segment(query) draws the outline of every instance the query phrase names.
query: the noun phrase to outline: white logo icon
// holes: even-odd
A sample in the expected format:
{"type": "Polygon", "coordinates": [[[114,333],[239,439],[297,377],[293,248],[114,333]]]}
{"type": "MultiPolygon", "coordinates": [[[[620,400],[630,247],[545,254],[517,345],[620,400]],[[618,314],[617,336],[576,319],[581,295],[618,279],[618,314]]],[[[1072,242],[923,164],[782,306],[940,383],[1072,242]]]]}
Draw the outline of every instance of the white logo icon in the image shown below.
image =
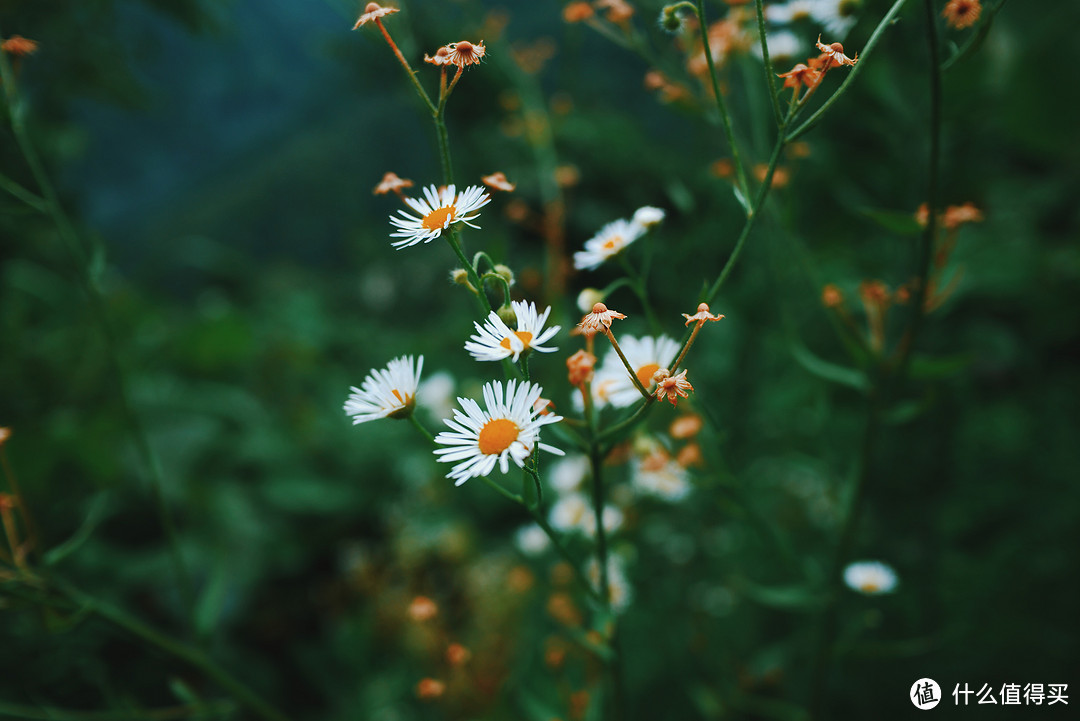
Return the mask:
{"type": "Polygon", "coordinates": [[[940,686],[932,679],[928,678],[921,678],[912,685],[909,696],[913,704],[920,710],[928,710],[937,706],[942,699],[940,686]]]}

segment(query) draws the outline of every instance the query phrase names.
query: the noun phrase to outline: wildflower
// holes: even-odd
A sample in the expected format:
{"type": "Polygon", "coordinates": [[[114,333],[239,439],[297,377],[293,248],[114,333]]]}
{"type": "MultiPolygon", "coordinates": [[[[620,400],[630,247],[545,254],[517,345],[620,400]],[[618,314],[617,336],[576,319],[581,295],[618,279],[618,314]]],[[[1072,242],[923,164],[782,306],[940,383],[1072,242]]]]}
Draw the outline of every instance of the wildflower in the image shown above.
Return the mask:
{"type": "Polygon", "coordinates": [[[445,682],[431,678],[425,678],[418,681],[415,692],[418,698],[422,700],[431,700],[439,698],[444,694],[446,687],[445,682]]]}
{"type": "Polygon", "coordinates": [[[443,46],[437,50],[434,56],[431,56],[425,53],[424,62],[436,65],[447,65],[450,61],[450,52],[447,46],[443,46]]]}
{"type": "Polygon", "coordinates": [[[691,413],[678,418],[671,423],[668,430],[669,435],[673,438],[679,440],[685,440],[696,436],[702,429],[704,424],[701,417],[691,413]]]}
{"type": "Polygon", "coordinates": [[[603,302],[605,296],[599,289],[589,287],[582,290],[578,295],[576,303],[579,309],[583,313],[588,313],[596,303],[603,302]]]}
{"type": "Polygon", "coordinates": [[[471,653],[468,648],[458,643],[452,643],[447,647],[446,654],[446,660],[452,666],[463,666],[471,657],[471,653]]]}
{"type": "Polygon", "coordinates": [[[452,375],[445,371],[440,371],[433,374],[417,386],[417,399],[420,405],[426,408],[434,415],[440,419],[451,415],[453,407],[453,396],[454,380],[452,375]]]}
{"type": "Polygon", "coordinates": [[[943,225],[948,230],[954,230],[964,223],[975,222],[981,222],[983,219],[983,213],[970,201],[958,206],[950,206],[946,208],[943,219],[943,225]]]}
{"type": "Polygon", "coordinates": [[[850,58],[844,54],[843,44],[836,42],[826,45],[821,42],[820,34],[815,44],[817,48],[822,53],[821,58],[830,62],[827,67],[837,67],[845,65],[854,66],[857,62],[858,58],[857,53],[854,58],[850,58]]]}
{"type": "Polygon", "coordinates": [[[665,399],[669,400],[674,407],[677,402],[677,397],[688,398],[687,390],[694,391],[693,387],[686,379],[686,369],[673,376],[667,369],[660,369],[654,374],[653,379],[657,385],[655,393],[657,400],[661,401],[665,399]]]}
{"type": "Polygon", "coordinates": [[[566,5],[563,10],[563,18],[565,22],[572,23],[580,22],[593,17],[594,13],[593,9],[588,2],[576,1],[566,5]]]}
{"type": "Polygon", "coordinates": [[[539,416],[532,406],[542,394],[542,388],[534,384],[512,380],[504,388],[501,381],[485,384],[483,391],[486,410],[482,410],[475,400],[464,398],[457,399],[464,411],[454,410],[454,419],[444,421],[451,430],[439,433],[434,442],[445,447],[434,450],[440,462],[457,463],[446,476],[455,480],[455,485],[461,485],[470,478],[489,475],[498,463],[501,473],[508,473],[511,460],[520,468],[536,447],[562,456],[563,451],[538,441],[541,426],[561,421],[563,417],[555,415],[539,416]]]}
{"type": "Polygon", "coordinates": [[[38,49],[38,42],[25,38],[19,35],[14,35],[0,42],[0,51],[5,52],[15,57],[27,56],[35,53],[38,49]]]}
{"type": "Polygon", "coordinates": [[[929,220],[929,208],[928,203],[925,202],[920,205],[915,214],[916,222],[923,228],[927,227],[929,220]]]}
{"type": "Polygon", "coordinates": [[[639,225],[644,228],[649,229],[661,223],[664,219],[666,214],[663,209],[651,206],[644,206],[636,210],[632,218],[631,223],[639,225]]]}
{"type": "Polygon", "coordinates": [[[827,308],[834,308],[840,306],[843,302],[843,295],[837,286],[833,284],[828,284],[823,288],[822,295],[822,304],[827,308]]]}
{"type": "MultiPolygon", "coordinates": [[[[775,63],[791,59],[803,52],[803,41],[793,33],[786,31],[779,31],[767,34],[767,41],[770,60],[775,63]]],[[[764,58],[760,43],[751,46],[751,52],[759,58],[764,58]]]]}
{"type": "Polygon", "coordinates": [[[550,508],[548,521],[554,529],[564,532],[568,532],[583,528],[586,518],[592,511],[585,495],[581,493],[569,493],[559,498],[550,508]]]}
{"type": "Polygon", "coordinates": [[[418,622],[423,622],[433,619],[438,613],[438,607],[436,603],[428,597],[422,596],[416,596],[409,605],[408,610],[408,615],[414,621],[418,622]]]}
{"type": "Polygon", "coordinates": [[[947,24],[958,30],[972,26],[977,22],[982,10],[980,0],[948,0],[942,12],[942,16],[946,18],[947,24]]]}
{"type": "Polygon", "coordinates": [[[671,502],[680,501],[690,493],[691,487],[688,474],[685,467],[672,460],[666,450],[657,444],[647,455],[634,461],[631,473],[631,485],[636,491],[671,502]]]}
{"type": "Polygon", "coordinates": [[[771,3],[764,8],[765,17],[768,21],[779,24],[787,24],[811,19],[816,0],[791,0],[783,4],[771,3]]]}
{"type": "Polygon", "coordinates": [[[495,173],[482,177],[482,182],[492,190],[507,192],[511,192],[516,189],[516,184],[509,182],[504,173],[500,172],[495,173]]]}
{"type": "Polygon", "coordinates": [[[555,403],[549,399],[541,397],[534,402],[532,407],[535,412],[542,416],[552,414],[555,410],[555,403]]]}
{"type": "Polygon", "coordinates": [[[0,447],[11,437],[11,429],[6,427],[0,427],[0,447]]]}
{"type": "Polygon", "coordinates": [[[550,539],[544,530],[539,525],[535,524],[524,526],[517,531],[514,536],[514,542],[518,549],[524,554],[528,556],[537,556],[543,553],[550,545],[550,539]]]}
{"type": "Polygon", "coordinates": [[[583,350],[579,350],[567,359],[568,373],[568,378],[569,382],[572,387],[579,387],[586,383],[591,382],[593,375],[593,371],[596,361],[596,356],[583,350]]]}
{"type": "MultiPolygon", "coordinates": [[[[731,178],[734,173],[734,166],[732,160],[728,158],[721,158],[710,164],[710,172],[715,176],[721,178],[731,178]]],[[[784,86],[787,87],[787,82],[784,86]]]]}
{"type": "Polygon", "coordinates": [[[474,321],[477,334],[471,336],[469,341],[465,343],[465,348],[477,361],[499,361],[510,356],[515,363],[522,353],[532,350],[545,353],[557,351],[556,347],[546,347],[541,345],[552,337],[560,330],[560,326],[554,326],[545,330],[544,325],[551,310],[549,306],[542,314],[538,314],[535,303],[520,301],[512,301],[511,306],[517,319],[517,330],[513,331],[494,311],[490,312],[483,326],[474,321]]]}
{"type": "MultiPolygon", "coordinates": [[[[679,343],[666,336],[640,338],[624,337],[620,344],[629,365],[634,369],[636,377],[647,391],[651,388],[654,374],[663,367],[667,366],[680,350],[679,343]]],[[[628,374],[625,365],[613,350],[606,355],[601,367],[597,372],[592,387],[593,395],[598,405],[607,403],[615,407],[627,407],[634,404],[641,398],[641,394],[628,374]]]]}
{"type": "Polygon", "coordinates": [[[715,316],[710,313],[708,304],[704,303],[700,303],[697,308],[697,312],[693,315],[681,314],[687,319],[684,325],[688,326],[692,323],[710,321],[717,321],[724,318],[724,315],[715,316]]]}
{"type": "MultiPolygon", "coordinates": [[[[601,515],[601,519],[605,534],[612,534],[622,526],[624,519],[624,515],[621,510],[613,506],[605,505],[602,510],[601,515]]],[[[596,515],[591,509],[581,520],[581,529],[588,537],[592,538],[596,536],[596,515]]]]}
{"type": "Polygon", "coordinates": [[[830,35],[842,38],[848,34],[857,21],[856,13],[860,8],[861,0],[816,0],[812,9],[813,19],[825,29],[830,35]]]}
{"type": "Polygon", "coordinates": [[[677,455],[676,459],[676,463],[685,469],[691,466],[703,466],[705,462],[700,445],[695,442],[687,445],[682,448],[677,455]]]}
{"type": "MultiPolygon", "coordinates": [[[[624,565],[620,556],[610,555],[607,562],[608,600],[613,611],[620,612],[625,610],[629,605],[632,598],[632,591],[626,576],[624,565]]],[[[587,569],[587,576],[602,594],[601,584],[602,580],[599,563],[593,558],[587,569]]]]}
{"type": "Polygon", "coordinates": [[[376,195],[381,195],[393,192],[400,196],[402,189],[411,187],[415,184],[410,180],[401,178],[392,172],[387,172],[372,193],[376,195]]]}
{"type": "Polygon", "coordinates": [[[791,70],[786,73],[777,74],[778,77],[784,78],[783,88],[792,88],[797,94],[801,87],[813,88],[817,85],[821,78],[821,74],[820,70],[809,67],[803,63],[798,63],[791,70]]]}
{"type": "Polygon", "coordinates": [[[583,455],[576,455],[562,458],[551,465],[545,478],[550,486],[561,493],[568,493],[578,490],[588,476],[590,467],[588,458],[583,455]]]}
{"type": "Polygon", "coordinates": [[[423,355],[414,363],[413,356],[403,356],[390,361],[386,369],[372,370],[364,380],[361,388],[351,387],[352,392],[344,406],[345,413],[353,416],[355,424],[386,417],[395,418],[407,418],[413,412],[416,392],[423,365],[423,355]]]}
{"type": "Polygon", "coordinates": [[[453,223],[463,222],[473,228],[479,228],[470,222],[478,217],[479,213],[469,215],[490,202],[490,196],[486,194],[480,186],[471,186],[458,194],[454,185],[450,185],[440,190],[432,185],[423,189],[424,199],[405,198],[405,203],[421,217],[416,217],[403,210],[399,211],[401,218],[391,216],[390,223],[399,229],[391,234],[391,238],[398,237],[403,239],[392,242],[392,246],[397,249],[412,246],[421,242],[427,243],[438,237],[453,223]]]}
{"type": "Polygon", "coordinates": [[[394,13],[399,12],[399,8],[388,7],[384,7],[375,2],[370,2],[364,7],[364,12],[359,18],[353,28],[354,31],[369,22],[377,20],[382,17],[394,13]]]}
{"type": "Polygon", "coordinates": [[[875,561],[865,561],[849,564],[844,571],[844,581],[852,589],[866,595],[875,595],[888,593],[893,591],[897,584],[897,577],[892,568],[883,563],[875,561]]]}
{"type": "Polygon", "coordinates": [[[586,336],[594,335],[604,329],[609,329],[614,319],[625,319],[626,315],[613,310],[609,310],[604,303],[599,302],[593,305],[592,311],[584,316],[578,326],[586,336]]]}
{"type": "MultiPolygon", "coordinates": [[[[772,176],[770,180],[770,187],[778,189],[786,187],[790,179],[790,173],[786,167],[778,166],[774,168],[772,176]]],[[[764,182],[768,173],[768,164],[761,163],[756,165],[753,170],[755,176],[759,182],[764,182]]]]}
{"type": "Polygon", "coordinates": [[[483,41],[475,44],[465,40],[450,44],[445,46],[448,51],[448,58],[447,62],[463,69],[468,65],[479,64],[486,53],[486,51],[483,41]]]}
{"type": "Polygon", "coordinates": [[[620,219],[607,224],[592,238],[585,242],[583,251],[574,252],[574,267],[579,270],[594,270],[607,260],[615,256],[644,234],[646,229],[643,225],[620,219]]]}

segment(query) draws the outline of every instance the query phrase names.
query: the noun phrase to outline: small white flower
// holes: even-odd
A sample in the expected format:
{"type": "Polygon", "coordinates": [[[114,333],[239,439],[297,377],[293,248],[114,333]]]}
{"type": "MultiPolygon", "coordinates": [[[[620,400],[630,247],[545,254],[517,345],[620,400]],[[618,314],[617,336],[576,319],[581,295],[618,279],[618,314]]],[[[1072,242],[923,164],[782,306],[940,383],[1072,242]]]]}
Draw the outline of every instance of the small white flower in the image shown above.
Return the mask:
{"type": "MultiPolygon", "coordinates": [[[[637,378],[647,390],[651,390],[653,374],[661,368],[668,368],[679,353],[680,345],[668,336],[636,338],[624,335],[620,340],[620,345],[637,378]]],[[[596,370],[592,385],[593,396],[598,406],[609,404],[615,407],[629,407],[640,400],[641,396],[618,355],[612,349],[605,357],[600,367],[596,370]]]]}
{"type": "Polygon", "coordinates": [[[548,549],[550,545],[550,539],[545,531],[538,524],[531,524],[521,528],[515,533],[514,540],[515,544],[522,553],[528,556],[538,556],[548,549]]]}
{"type": "Polygon", "coordinates": [[[590,473],[590,465],[588,457],[579,454],[566,457],[557,461],[550,466],[546,475],[546,479],[549,485],[560,493],[568,493],[578,490],[590,473]]]}
{"type": "MultiPolygon", "coordinates": [[[[767,34],[767,40],[770,59],[773,63],[782,63],[803,54],[805,49],[804,42],[794,33],[787,31],[779,31],[767,34]]],[[[760,43],[755,43],[750,49],[759,59],[763,58],[760,43]]]]}
{"type": "Polygon", "coordinates": [[[458,401],[464,411],[454,409],[454,419],[444,421],[451,430],[439,433],[434,442],[445,447],[434,450],[440,462],[456,463],[447,477],[455,480],[455,485],[461,485],[470,478],[489,475],[498,463],[501,473],[508,473],[511,460],[520,468],[536,447],[562,456],[563,451],[538,441],[541,426],[561,421],[563,417],[553,414],[539,415],[534,405],[543,392],[541,386],[512,380],[505,385],[505,395],[502,381],[484,384],[483,393],[486,410],[482,410],[475,400],[459,397],[458,401]]]}
{"type": "MultiPolygon", "coordinates": [[[[632,591],[626,576],[624,564],[620,556],[612,555],[608,558],[607,568],[608,574],[609,599],[613,611],[621,612],[627,609],[632,599],[632,591]]],[[[589,564],[587,570],[588,577],[602,594],[600,564],[594,558],[589,564]]]]}
{"type": "Polygon", "coordinates": [[[556,529],[563,532],[569,532],[584,529],[585,519],[592,511],[586,496],[580,493],[571,493],[562,497],[553,504],[549,512],[549,523],[556,529]]]}
{"type": "Polygon", "coordinates": [[[444,418],[452,414],[454,395],[454,380],[452,375],[445,371],[438,371],[420,383],[417,389],[417,400],[420,405],[428,409],[435,417],[444,418]]]}
{"type": "Polygon", "coordinates": [[[688,472],[662,449],[658,448],[643,458],[635,460],[632,467],[631,484],[639,492],[673,502],[681,500],[687,496],[691,489],[688,472]]]}
{"type": "MultiPolygon", "coordinates": [[[[621,510],[613,506],[605,505],[601,513],[603,526],[606,534],[611,534],[618,530],[622,526],[624,519],[624,515],[621,510]]],[[[581,529],[587,536],[591,538],[596,536],[596,519],[595,512],[590,508],[589,512],[583,517],[581,524],[581,529]]]]}
{"type": "Polygon", "coordinates": [[[402,239],[391,243],[396,250],[422,242],[427,243],[438,237],[453,223],[462,222],[474,228],[479,228],[470,222],[478,217],[478,210],[490,201],[490,197],[481,186],[470,186],[458,194],[454,185],[449,185],[440,191],[434,184],[423,188],[424,199],[404,198],[405,202],[419,217],[410,214],[404,210],[398,211],[401,217],[390,216],[390,223],[399,229],[390,235],[391,239],[397,237],[402,239]]]}
{"type": "Polygon", "coordinates": [[[666,214],[663,209],[651,206],[644,206],[635,211],[631,222],[639,225],[647,229],[659,224],[664,220],[666,214]]]}
{"type": "Polygon", "coordinates": [[[403,356],[390,361],[386,369],[373,370],[365,377],[361,388],[351,387],[351,393],[344,405],[345,412],[353,417],[355,424],[386,417],[403,418],[411,414],[423,365],[423,355],[417,361],[411,356],[403,356]]]}
{"type": "Polygon", "coordinates": [[[540,345],[550,339],[560,330],[560,326],[554,326],[544,331],[544,325],[551,311],[550,306],[540,315],[534,303],[514,300],[511,304],[517,319],[517,331],[512,330],[494,311],[490,312],[483,326],[474,321],[477,334],[471,336],[469,341],[465,343],[465,348],[477,361],[499,361],[510,356],[515,363],[521,354],[529,350],[547,353],[557,351],[556,347],[547,347],[540,345]]]}
{"type": "Polygon", "coordinates": [[[891,567],[883,563],[875,561],[854,562],[845,568],[844,575],[844,581],[852,589],[866,595],[875,595],[889,593],[894,590],[898,582],[896,574],[891,567]]]}
{"type": "Polygon", "coordinates": [[[585,242],[583,251],[574,252],[574,267],[579,270],[585,269],[592,270],[598,267],[607,260],[615,256],[644,234],[646,228],[640,224],[619,219],[604,226],[597,235],[585,242]]]}
{"type": "Polygon", "coordinates": [[[578,307],[582,313],[589,313],[595,304],[603,302],[604,296],[600,290],[595,288],[585,288],[579,294],[576,302],[578,307]]]}
{"type": "Polygon", "coordinates": [[[792,0],[783,4],[772,3],[765,7],[765,18],[771,22],[779,24],[786,24],[812,18],[817,0],[792,0]]]}
{"type": "Polygon", "coordinates": [[[830,38],[843,39],[857,22],[856,14],[861,4],[859,0],[816,0],[813,6],[812,13],[813,19],[824,28],[825,32],[830,38]]]}

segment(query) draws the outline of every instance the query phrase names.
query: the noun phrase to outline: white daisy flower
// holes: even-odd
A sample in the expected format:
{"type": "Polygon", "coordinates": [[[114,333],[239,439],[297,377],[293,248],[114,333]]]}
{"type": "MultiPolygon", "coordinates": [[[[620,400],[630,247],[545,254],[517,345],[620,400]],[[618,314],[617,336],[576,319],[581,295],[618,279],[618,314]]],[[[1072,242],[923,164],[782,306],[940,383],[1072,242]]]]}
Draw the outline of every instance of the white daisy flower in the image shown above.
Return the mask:
{"type": "Polygon", "coordinates": [[[437,371],[419,384],[417,391],[417,400],[420,405],[426,408],[434,416],[441,419],[451,415],[454,405],[454,377],[446,371],[437,371]]]}
{"type": "Polygon", "coordinates": [[[861,5],[861,0],[816,0],[813,6],[812,13],[813,19],[824,28],[825,34],[832,38],[843,39],[858,21],[856,15],[861,5]]]}
{"type": "Polygon", "coordinates": [[[619,219],[604,226],[597,235],[585,242],[583,251],[574,252],[574,267],[579,270],[594,270],[607,260],[619,253],[645,233],[646,229],[643,225],[630,221],[619,219]]]}
{"type": "Polygon", "coordinates": [[[659,224],[664,220],[666,214],[663,209],[651,206],[644,206],[635,211],[631,222],[639,225],[647,229],[659,224]]]}
{"type": "Polygon", "coordinates": [[[451,430],[440,432],[434,441],[443,447],[434,451],[440,462],[456,463],[447,477],[455,480],[455,485],[461,485],[470,478],[490,475],[497,462],[503,475],[508,472],[510,460],[521,468],[538,443],[541,449],[563,456],[563,451],[538,441],[541,426],[561,421],[563,417],[553,414],[539,415],[533,406],[543,392],[539,385],[511,380],[505,385],[505,395],[502,381],[484,384],[483,391],[486,410],[482,410],[475,400],[459,397],[458,401],[464,411],[454,409],[454,419],[444,421],[451,430]]]}
{"type": "MultiPolygon", "coordinates": [[[[616,555],[611,555],[608,559],[607,568],[608,572],[609,598],[613,612],[621,612],[627,609],[632,599],[632,591],[627,579],[623,561],[621,557],[616,555]]],[[[587,568],[587,573],[589,578],[602,594],[601,583],[600,564],[596,559],[592,559],[587,568]]]]}
{"type": "MultiPolygon", "coordinates": [[[[767,34],[767,39],[770,61],[781,64],[804,54],[805,43],[796,35],[789,31],[783,30],[767,34]]],[[[760,43],[755,43],[751,48],[751,52],[759,59],[763,59],[760,43]]]]}
{"type": "MultiPolygon", "coordinates": [[[[635,370],[635,374],[646,390],[654,390],[652,376],[658,369],[669,367],[680,351],[679,343],[666,336],[637,338],[627,336],[620,338],[620,345],[629,363],[635,370]]],[[[618,355],[612,350],[605,357],[600,367],[596,370],[591,388],[598,407],[607,404],[617,407],[627,407],[639,402],[641,396],[618,355]]]]}
{"type": "Polygon", "coordinates": [[[549,511],[549,522],[553,528],[563,532],[569,532],[582,529],[585,523],[585,519],[592,511],[586,496],[580,493],[571,493],[561,497],[552,505],[549,511]]]}
{"type": "Polygon", "coordinates": [[[351,393],[344,405],[345,412],[353,417],[355,424],[386,417],[399,418],[407,418],[412,412],[423,364],[423,355],[416,360],[411,356],[403,356],[390,361],[386,369],[372,370],[364,380],[361,388],[351,387],[351,393]]]}
{"type": "Polygon", "coordinates": [[[642,458],[634,460],[632,467],[631,484],[635,490],[644,494],[654,496],[666,501],[675,502],[683,499],[691,492],[691,486],[687,470],[668,455],[661,447],[642,458]]]}
{"type": "Polygon", "coordinates": [[[866,595],[875,595],[889,593],[894,590],[898,582],[896,574],[892,568],[883,563],[875,561],[864,561],[853,563],[847,566],[844,572],[844,581],[852,589],[866,595]]]}
{"type": "Polygon", "coordinates": [[[473,228],[479,228],[470,222],[478,217],[479,213],[473,213],[491,201],[490,197],[481,186],[470,186],[458,194],[454,185],[450,185],[440,190],[433,185],[423,188],[424,199],[404,198],[405,202],[419,217],[410,214],[404,210],[398,211],[401,217],[390,216],[390,223],[399,229],[389,237],[402,239],[391,243],[396,250],[423,242],[427,243],[441,235],[452,223],[463,222],[473,228]]]}
{"type": "Polygon", "coordinates": [[[554,326],[544,331],[544,325],[551,311],[550,306],[540,315],[534,303],[521,301],[512,301],[511,305],[517,319],[517,330],[513,331],[494,311],[490,312],[483,326],[474,321],[477,334],[471,336],[469,341],[465,343],[465,348],[477,361],[499,361],[510,356],[515,363],[521,354],[529,350],[547,353],[557,351],[556,347],[547,347],[540,345],[553,337],[560,330],[560,326],[554,326]]]}
{"type": "MultiPolygon", "coordinates": [[[[622,511],[616,507],[609,505],[605,505],[601,513],[602,521],[605,533],[610,535],[616,531],[622,526],[624,519],[624,515],[622,511]]],[[[581,529],[588,537],[592,538],[596,536],[596,519],[595,512],[590,508],[589,512],[583,518],[581,524],[581,529]]]]}
{"type": "Polygon", "coordinates": [[[548,549],[550,545],[550,539],[545,531],[538,525],[534,523],[520,528],[515,534],[514,539],[515,544],[522,553],[528,556],[538,556],[548,549]]]}
{"type": "Polygon", "coordinates": [[[587,456],[579,454],[566,457],[557,461],[550,466],[546,474],[546,479],[549,485],[560,493],[567,493],[579,490],[590,472],[590,463],[587,456]]]}
{"type": "Polygon", "coordinates": [[[786,3],[780,4],[773,3],[766,6],[764,10],[765,18],[771,22],[778,24],[786,24],[803,20],[808,20],[812,18],[817,0],[790,0],[786,3]]]}

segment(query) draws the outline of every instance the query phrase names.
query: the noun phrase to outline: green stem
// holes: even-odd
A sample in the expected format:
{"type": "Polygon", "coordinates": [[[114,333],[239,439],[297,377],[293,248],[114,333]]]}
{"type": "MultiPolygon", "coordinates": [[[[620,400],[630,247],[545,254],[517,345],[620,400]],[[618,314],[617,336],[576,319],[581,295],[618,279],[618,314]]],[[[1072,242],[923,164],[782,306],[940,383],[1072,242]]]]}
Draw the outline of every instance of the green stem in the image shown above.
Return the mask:
{"type": "Polygon", "coordinates": [[[0,188],[6,191],[10,194],[30,207],[42,213],[48,213],[48,206],[45,200],[25,188],[14,180],[0,173],[0,188]]]}
{"type": "Polygon", "coordinates": [[[431,432],[416,418],[415,413],[410,413],[408,417],[410,422],[428,441],[434,445],[436,444],[435,438],[431,432]]]}
{"type": "Polygon", "coordinates": [[[617,439],[622,432],[631,428],[643,419],[648,410],[652,408],[656,399],[650,394],[634,412],[634,413],[622,421],[605,429],[598,437],[598,441],[605,442],[611,439],[617,439]]]}
{"type": "Polygon", "coordinates": [[[288,717],[278,710],[250,688],[238,680],[211,659],[196,649],[166,635],[141,621],[120,608],[96,599],[67,583],[53,578],[55,587],[80,607],[88,610],[156,647],[196,668],[258,716],[269,721],[288,721],[288,717]]]}
{"type": "Polygon", "coordinates": [[[787,141],[792,142],[816,125],[832,105],[843,95],[860,72],[865,63],[866,59],[871,53],[886,29],[893,21],[907,0],[897,0],[876,27],[863,49],[858,62],[852,69],[844,81],[828,100],[804,122],[787,135],[787,141]]]}
{"type": "Polygon", "coordinates": [[[627,371],[635,386],[645,398],[652,397],[638,377],[635,370],[629,363],[610,329],[605,326],[604,333],[608,338],[627,371]]]}
{"type": "Polygon", "coordinates": [[[776,85],[776,77],[768,50],[762,0],[755,0],[757,18],[760,42],[764,61],[764,66],[770,98],[774,113],[775,120],[779,128],[784,122],[779,102],[776,85]]]}
{"type": "Polygon", "coordinates": [[[720,89],[716,68],[712,55],[708,35],[707,21],[705,16],[703,0],[697,0],[696,7],[699,28],[716,103],[720,116],[725,135],[732,152],[732,158],[736,173],[737,186],[745,199],[749,196],[749,185],[734,136],[730,117],[720,89]]]}
{"type": "Polygon", "coordinates": [[[376,18],[375,22],[400,63],[404,68],[409,78],[418,94],[432,113],[436,113],[436,107],[420,83],[415,72],[402,54],[398,47],[385,28],[380,18],[376,18]]]}
{"type": "Polygon", "coordinates": [[[540,528],[547,534],[557,552],[572,569],[578,581],[592,599],[598,603],[602,603],[602,598],[581,569],[580,562],[569,551],[562,542],[559,536],[550,525],[538,508],[530,509],[531,515],[540,528]]]}

